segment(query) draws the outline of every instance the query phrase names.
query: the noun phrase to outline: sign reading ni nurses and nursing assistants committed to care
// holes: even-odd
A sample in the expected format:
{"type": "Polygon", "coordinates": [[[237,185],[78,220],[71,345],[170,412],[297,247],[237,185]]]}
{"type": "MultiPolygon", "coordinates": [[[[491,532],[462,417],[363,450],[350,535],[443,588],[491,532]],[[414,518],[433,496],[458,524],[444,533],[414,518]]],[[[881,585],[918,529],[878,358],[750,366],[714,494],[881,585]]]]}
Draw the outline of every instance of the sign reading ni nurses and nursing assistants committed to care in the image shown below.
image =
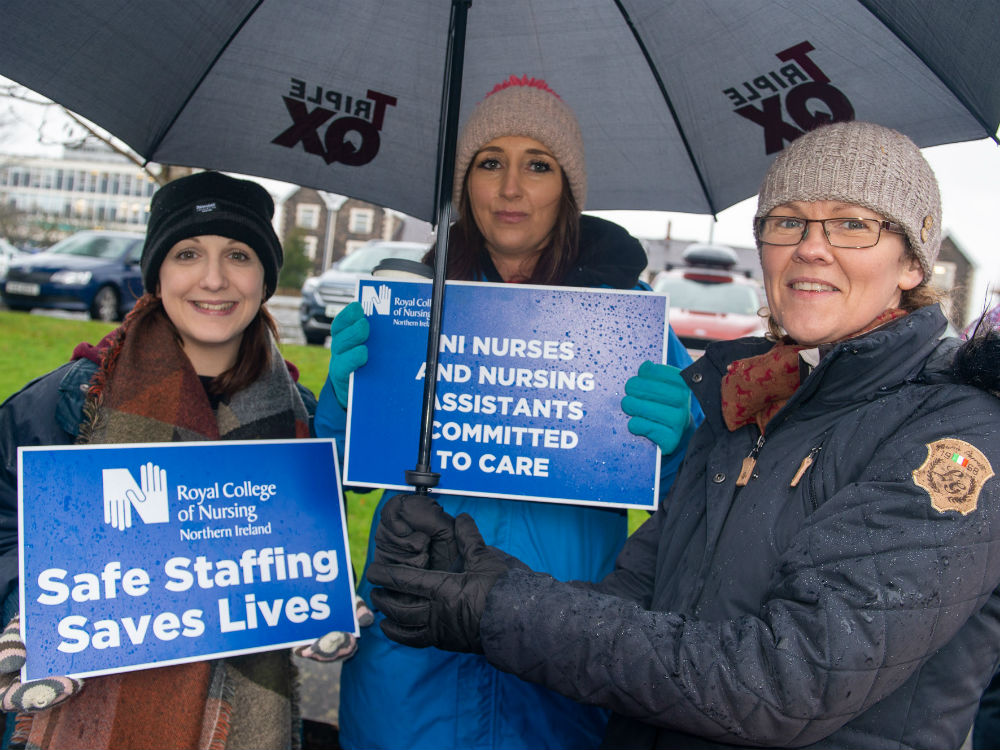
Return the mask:
{"type": "Polygon", "coordinates": [[[353,601],[354,588],[339,486],[335,444],[330,440],[280,440],[18,448],[21,625],[27,650],[23,681],[53,675],[89,676],[305,644],[330,631],[358,632],[353,601]]]}
{"type": "MultiPolygon", "coordinates": [[[[432,442],[432,468],[441,475],[436,492],[601,506],[655,508],[659,493],[660,452],[652,442],[627,432],[628,417],[620,408],[626,380],[636,374],[642,361],[666,362],[667,296],[645,292],[448,281],[445,298],[432,442]]],[[[353,485],[407,489],[404,472],[415,467],[418,446],[431,291],[430,283],[385,279],[359,281],[359,297],[370,324],[369,361],[352,375],[344,481],[353,485]]]]}

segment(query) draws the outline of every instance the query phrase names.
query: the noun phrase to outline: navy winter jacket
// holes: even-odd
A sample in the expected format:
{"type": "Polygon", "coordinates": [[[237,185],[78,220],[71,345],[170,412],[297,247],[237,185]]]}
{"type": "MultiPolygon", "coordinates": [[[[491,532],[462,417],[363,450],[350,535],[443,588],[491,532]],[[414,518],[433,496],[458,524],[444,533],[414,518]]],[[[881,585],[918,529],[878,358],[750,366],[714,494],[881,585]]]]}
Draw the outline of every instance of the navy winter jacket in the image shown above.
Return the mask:
{"type": "Polygon", "coordinates": [[[685,374],[706,413],[669,497],[625,546],[611,575],[595,586],[563,584],[539,573],[512,570],[490,591],[481,628],[486,658],[499,668],[614,712],[605,747],[711,747],[958,748],[970,729],[981,692],[997,667],[1000,633],[1000,480],[992,475],[1000,461],[1000,399],[949,378],[949,344],[938,340],[946,321],[934,305],[832,348],[768,425],[751,480],[742,488],[735,485],[743,460],[754,451],[761,434],[754,424],[729,432],[720,415],[720,382],[730,362],[766,351],[771,345],[760,338],[714,344],[685,374]]]}

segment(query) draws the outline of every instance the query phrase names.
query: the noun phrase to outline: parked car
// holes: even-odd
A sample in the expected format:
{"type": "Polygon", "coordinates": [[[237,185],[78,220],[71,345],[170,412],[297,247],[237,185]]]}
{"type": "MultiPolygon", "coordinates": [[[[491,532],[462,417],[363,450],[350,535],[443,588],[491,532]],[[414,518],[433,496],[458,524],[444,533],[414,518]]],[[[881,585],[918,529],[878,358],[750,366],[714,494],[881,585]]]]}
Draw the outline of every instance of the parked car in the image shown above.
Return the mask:
{"type": "Polygon", "coordinates": [[[0,237],[0,281],[3,281],[6,276],[7,270],[11,261],[18,257],[24,255],[20,250],[4,238],[0,237]]]}
{"type": "Polygon", "coordinates": [[[684,266],[661,271],[653,280],[653,290],[669,294],[670,324],[692,356],[700,356],[709,342],[765,334],[767,322],[757,314],[765,299],[760,283],[748,275],[733,272],[739,258],[731,248],[718,245],[695,244],[688,247],[683,254],[684,266]]]}
{"type": "Polygon", "coordinates": [[[320,276],[307,279],[302,288],[302,301],[300,307],[300,321],[304,337],[309,344],[325,344],[333,317],[345,306],[356,299],[357,280],[370,275],[373,269],[384,259],[397,258],[419,262],[430,247],[425,243],[372,240],[336,262],[320,276]]]}
{"type": "Polygon", "coordinates": [[[11,310],[28,310],[34,308],[46,308],[88,312],[92,318],[105,321],[120,320],[134,305],[143,292],[139,263],[144,239],[144,234],[109,231],[81,231],[57,243],[44,252],[18,258],[10,264],[6,279],[0,287],[4,302],[11,310]]]}

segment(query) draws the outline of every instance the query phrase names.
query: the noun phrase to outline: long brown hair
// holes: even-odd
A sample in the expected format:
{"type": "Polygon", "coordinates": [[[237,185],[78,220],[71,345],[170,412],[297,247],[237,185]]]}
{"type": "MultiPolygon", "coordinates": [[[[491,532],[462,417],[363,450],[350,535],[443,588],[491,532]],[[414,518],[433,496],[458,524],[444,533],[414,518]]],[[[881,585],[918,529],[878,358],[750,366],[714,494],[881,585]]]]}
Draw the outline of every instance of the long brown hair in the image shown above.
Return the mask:
{"type": "MultiPolygon", "coordinates": [[[[555,223],[549,237],[549,242],[542,250],[527,283],[545,285],[558,285],[576,262],[579,255],[579,230],[580,210],[572,194],[566,175],[562,172],[562,189],[555,223]]],[[[456,280],[480,280],[485,278],[485,270],[490,262],[482,233],[475,221],[468,196],[468,170],[463,180],[458,219],[450,229],[446,278],[456,280]]],[[[433,267],[436,247],[432,246],[422,260],[433,267]]]]}
{"type": "MultiPolygon", "coordinates": [[[[278,340],[278,326],[263,303],[257,313],[243,332],[240,345],[234,365],[214,378],[208,390],[226,400],[247,387],[261,377],[270,365],[271,339],[278,340]]],[[[182,347],[182,339],[176,327],[167,314],[160,298],[146,293],[137,303],[121,328],[122,333],[112,345],[112,349],[119,349],[124,342],[124,334],[142,337],[145,329],[157,318],[162,319],[170,329],[178,345],[182,347]]]]}

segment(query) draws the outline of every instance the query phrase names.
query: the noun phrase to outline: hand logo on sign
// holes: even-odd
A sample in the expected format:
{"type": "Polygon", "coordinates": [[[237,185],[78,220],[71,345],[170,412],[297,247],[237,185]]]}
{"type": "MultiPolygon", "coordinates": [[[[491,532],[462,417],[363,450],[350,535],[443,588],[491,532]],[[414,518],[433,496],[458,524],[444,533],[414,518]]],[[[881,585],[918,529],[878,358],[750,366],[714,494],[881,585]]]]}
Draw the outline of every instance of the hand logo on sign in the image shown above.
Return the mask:
{"type": "Polygon", "coordinates": [[[103,469],[104,522],[122,531],[132,526],[132,509],[136,511],[145,524],[169,522],[166,471],[148,461],[140,467],[141,488],[136,482],[131,472],[126,468],[103,469]]]}

